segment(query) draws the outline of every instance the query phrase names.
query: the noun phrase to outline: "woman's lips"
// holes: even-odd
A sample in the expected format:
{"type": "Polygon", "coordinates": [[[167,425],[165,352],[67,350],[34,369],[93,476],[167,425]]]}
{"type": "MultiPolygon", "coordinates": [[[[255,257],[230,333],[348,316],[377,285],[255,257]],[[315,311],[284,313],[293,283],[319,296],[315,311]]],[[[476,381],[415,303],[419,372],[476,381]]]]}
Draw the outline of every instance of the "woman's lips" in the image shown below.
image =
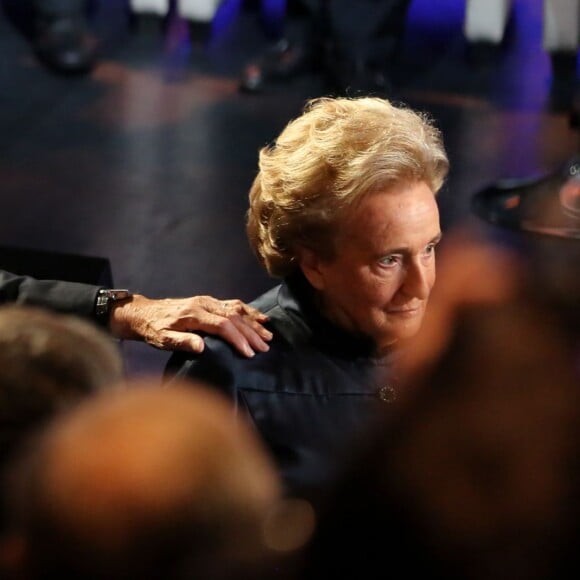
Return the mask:
{"type": "Polygon", "coordinates": [[[394,308],[387,310],[388,314],[392,315],[407,316],[414,316],[418,314],[422,311],[422,307],[420,305],[412,307],[394,308]]]}

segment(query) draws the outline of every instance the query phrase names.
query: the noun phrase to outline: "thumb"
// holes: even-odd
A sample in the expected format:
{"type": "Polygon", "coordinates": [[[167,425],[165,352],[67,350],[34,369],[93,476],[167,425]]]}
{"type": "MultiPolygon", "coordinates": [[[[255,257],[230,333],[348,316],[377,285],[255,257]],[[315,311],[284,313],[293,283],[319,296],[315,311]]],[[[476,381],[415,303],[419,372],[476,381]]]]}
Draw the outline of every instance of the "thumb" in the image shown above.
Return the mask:
{"type": "Polygon", "coordinates": [[[182,351],[200,353],[204,350],[205,345],[203,340],[199,335],[188,332],[166,331],[161,347],[163,350],[182,351]]]}

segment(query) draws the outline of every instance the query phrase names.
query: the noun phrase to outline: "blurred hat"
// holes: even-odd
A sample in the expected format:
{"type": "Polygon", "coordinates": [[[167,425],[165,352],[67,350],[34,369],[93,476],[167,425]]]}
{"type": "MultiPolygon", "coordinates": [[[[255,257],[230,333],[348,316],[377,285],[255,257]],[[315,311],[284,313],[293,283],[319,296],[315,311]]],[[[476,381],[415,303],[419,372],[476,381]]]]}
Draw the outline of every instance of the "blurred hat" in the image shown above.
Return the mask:
{"type": "Polygon", "coordinates": [[[531,232],[564,238],[580,240],[580,152],[558,170],[540,177],[501,180],[474,195],[472,202],[472,208],[477,215],[491,224],[519,231],[531,232]]]}

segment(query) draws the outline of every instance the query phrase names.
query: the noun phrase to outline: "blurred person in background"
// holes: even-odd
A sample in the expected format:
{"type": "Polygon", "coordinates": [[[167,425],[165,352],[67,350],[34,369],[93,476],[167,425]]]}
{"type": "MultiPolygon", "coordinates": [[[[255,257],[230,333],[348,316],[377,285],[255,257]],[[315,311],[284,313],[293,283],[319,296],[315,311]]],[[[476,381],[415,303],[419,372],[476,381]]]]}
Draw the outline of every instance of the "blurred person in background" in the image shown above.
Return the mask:
{"type": "Polygon", "coordinates": [[[2,0],[4,11],[13,23],[28,39],[39,62],[55,73],[67,75],[78,75],[90,72],[96,63],[98,54],[97,40],[90,29],[89,12],[97,0],[2,0]]]}
{"type": "Polygon", "coordinates": [[[287,26],[287,34],[279,40],[260,58],[248,64],[243,71],[240,87],[243,92],[254,93],[261,91],[274,81],[285,82],[296,76],[313,71],[321,71],[330,88],[340,93],[354,95],[358,92],[384,93],[390,90],[387,68],[399,49],[403,37],[410,0],[358,0],[354,2],[347,0],[300,0],[298,4],[305,14],[287,26]]]}
{"type": "Polygon", "coordinates": [[[181,18],[188,21],[192,40],[206,40],[209,35],[212,21],[222,1],[223,0],[178,0],[172,3],[171,0],[128,0],[130,12],[133,19],[141,18],[143,16],[155,16],[160,18],[167,24],[172,6],[174,6],[176,14],[181,18]]]}

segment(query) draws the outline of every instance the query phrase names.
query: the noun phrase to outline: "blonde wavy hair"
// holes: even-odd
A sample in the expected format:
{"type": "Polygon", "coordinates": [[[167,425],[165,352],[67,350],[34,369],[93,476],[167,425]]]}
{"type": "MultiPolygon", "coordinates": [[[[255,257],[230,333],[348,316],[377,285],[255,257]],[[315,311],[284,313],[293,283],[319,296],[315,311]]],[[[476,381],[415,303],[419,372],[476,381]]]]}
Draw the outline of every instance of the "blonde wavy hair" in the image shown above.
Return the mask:
{"type": "Polygon", "coordinates": [[[448,161],[439,132],[427,116],[379,98],[366,97],[362,98],[322,98],[309,101],[302,115],[289,123],[273,144],[263,148],[259,155],[259,171],[249,193],[250,207],[247,214],[247,233],[251,246],[270,276],[281,277],[289,275],[298,267],[296,256],[299,247],[314,249],[322,259],[332,259],[334,250],[333,242],[345,211],[364,196],[374,192],[386,190],[400,183],[426,182],[435,194],[441,187],[448,171],[448,161]]]}

